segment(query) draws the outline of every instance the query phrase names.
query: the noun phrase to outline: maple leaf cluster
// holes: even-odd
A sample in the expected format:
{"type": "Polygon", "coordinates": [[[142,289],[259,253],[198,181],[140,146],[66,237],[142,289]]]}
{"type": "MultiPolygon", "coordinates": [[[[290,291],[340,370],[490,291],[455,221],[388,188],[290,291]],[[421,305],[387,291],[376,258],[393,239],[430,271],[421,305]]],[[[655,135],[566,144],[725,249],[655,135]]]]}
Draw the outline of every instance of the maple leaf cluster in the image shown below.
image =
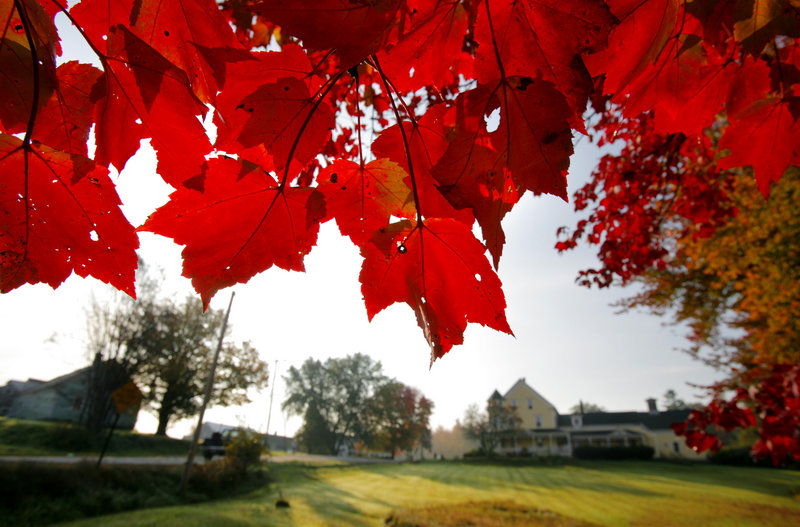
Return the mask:
{"type": "Polygon", "coordinates": [[[776,466],[784,464],[789,457],[800,461],[800,439],[798,432],[800,428],[800,366],[783,364],[760,367],[746,373],[748,388],[739,388],[732,397],[726,399],[721,392],[704,408],[692,411],[687,421],[671,425],[677,434],[685,436],[688,445],[699,452],[719,450],[724,445],[718,436],[720,430],[731,431],[738,428],[759,427],[759,438],[752,447],[751,452],[755,458],[770,458],[776,466]]]}
{"type": "MultiPolygon", "coordinates": [[[[574,208],[585,215],[572,230],[561,227],[556,249],[563,252],[584,243],[597,248],[599,267],[580,271],[577,280],[580,285],[605,287],[635,282],[642,287],[637,295],[619,303],[627,309],[645,307],[657,314],[672,314],[674,322],[687,324],[690,354],[723,371],[726,379],[708,388],[713,400],[676,429],[696,451],[717,450],[723,444],[711,431],[756,426],[760,439],[751,451],[755,457],[771,457],[776,464],[800,452],[800,429],[798,425],[794,366],[798,357],[796,320],[798,313],[794,283],[796,167],[800,148],[796,133],[798,84],[795,39],[799,30],[796,5],[789,2],[694,2],[664,10],[657,20],[665,29],[642,35],[645,43],[661,41],[652,60],[637,63],[625,46],[609,44],[631,67],[607,73],[591,101],[598,113],[588,127],[599,144],[616,146],[601,159],[589,182],[575,193],[574,208]],[[621,81],[631,87],[625,96],[615,92],[621,81]],[[777,389],[785,390],[786,397],[765,397],[777,389]],[[731,389],[738,395],[729,400],[724,394],[731,389]],[[755,189],[771,199],[768,205],[755,189]]],[[[634,17],[647,18],[637,6],[634,17]]]]}
{"type": "Polygon", "coordinates": [[[527,0],[285,0],[84,0],[69,7],[61,0],[1,0],[0,89],[6,103],[0,109],[0,289],[5,292],[26,283],[60,284],[71,272],[97,278],[134,295],[136,231],[122,216],[108,169],[121,170],[146,138],[157,152],[157,172],[176,192],[138,230],[162,234],[185,246],[183,270],[205,303],[218,291],[273,267],[303,271],[303,259],[315,245],[320,223],[333,220],[362,252],[361,287],[369,319],[394,302],[406,302],[413,310],[436,359],[461,342],[469,321],[510,333],[497,269],[505,241],[501,221],[526,192],[564,198],[574,133],[586,133],[583,117],[590,96],[608,95],[630,114],[653,111],[655,129],[695,137],[723,111],[731,121],[719,144],[729,152],[719,166],[753,165],[763,192],[797,157],[797,6],[790,0],[643,0],[564,0],[556,3],[527,0]],[[101,67],[58,60],[61,51],[54,16],[62,12],[96,54],[101,67]],[[212,136],[200,122],[211,111],[216,131],[212,136]],[[92,132],[96,149],[91,157],[87,146],[92,132]],[[484,241],[472,234],[477,223],[484,241]]]}

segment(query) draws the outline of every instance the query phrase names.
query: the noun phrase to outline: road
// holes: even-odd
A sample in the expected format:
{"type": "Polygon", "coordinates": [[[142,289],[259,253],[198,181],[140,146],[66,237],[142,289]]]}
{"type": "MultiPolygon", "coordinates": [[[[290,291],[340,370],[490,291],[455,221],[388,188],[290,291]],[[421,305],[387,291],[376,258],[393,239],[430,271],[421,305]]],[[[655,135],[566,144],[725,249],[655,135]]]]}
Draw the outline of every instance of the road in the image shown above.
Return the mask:
{"type": "MultiPolygon", "coordinates": [[[[298,453],[278,456],[269,458],[269,462],[275,463],[298,462],[323,462],[353,464],[390,463],[395,461],[382,459],[346,456],[326,456],[298,453]]],[[[131,457],[106,456],[101,464],[118,465],[130,465],[151,466],[155,465],[168,466],[175,466],[184,465],[186,461],[186,456],[131,457]]],[[[84,462],[96,463],[98,458],[95,454],[86,456],[0,456],[0,463],[9,463],[32,462],[42,463],[73,464],[84,462]]],[[[194,464],[202,464],[206,461],[199,455],[194,458],[194,464]]]]}

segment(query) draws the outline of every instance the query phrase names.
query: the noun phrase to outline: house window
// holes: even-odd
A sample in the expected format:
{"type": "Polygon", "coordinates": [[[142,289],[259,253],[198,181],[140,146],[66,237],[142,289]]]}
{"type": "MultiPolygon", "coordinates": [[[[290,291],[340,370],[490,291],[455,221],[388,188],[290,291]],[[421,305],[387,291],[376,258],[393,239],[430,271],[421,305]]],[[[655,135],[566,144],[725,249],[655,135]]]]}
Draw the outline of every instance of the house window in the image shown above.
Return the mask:
{"type": "Polygon", "coordinates": [[[527,400],[528,404],[528,409],[533,409],[533,400],[532,398],[528,398],[527,400]]]}
{"type": "Polygon", "coordinates": [[[675,453],[680,453],[680,446],[678,442],[676,441],[677,442],[673,442],[673,448],[675,453]]]}
{"type": "Polygon", "coordinates": [[[535,415],[535,424],[537,428],[541,428],[543,425],[542,420],[542,416],[540,415],[535,415]]]}
{"type": "Polygon", "coordinates": [[[511,402],[511,407],[513,408],[517,408],[517,401],[516,399],[512,399],[511,402]]]}
{"type": "Polygon", "coordinates": [[[580,428],[582,425],[582,416],[578,415],[573,415],[571,418],[572,427],[575,428],[580,428]]]}

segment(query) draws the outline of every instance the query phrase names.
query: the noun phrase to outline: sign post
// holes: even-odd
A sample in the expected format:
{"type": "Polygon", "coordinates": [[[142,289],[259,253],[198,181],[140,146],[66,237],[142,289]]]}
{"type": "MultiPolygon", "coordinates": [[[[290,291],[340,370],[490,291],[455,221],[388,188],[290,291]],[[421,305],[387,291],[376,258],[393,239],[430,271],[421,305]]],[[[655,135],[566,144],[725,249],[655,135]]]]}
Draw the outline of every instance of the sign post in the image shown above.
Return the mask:
{"type": "Polygon", "coordinates": [[[139,403],[142,399],[142,395],[140,391],[133,381],[129,381],[114,391],[111,395],[116,411],[116,416],[107,436],[95,468],[99,468],[111,439],[114,430],[122,413],[139,403]]]}

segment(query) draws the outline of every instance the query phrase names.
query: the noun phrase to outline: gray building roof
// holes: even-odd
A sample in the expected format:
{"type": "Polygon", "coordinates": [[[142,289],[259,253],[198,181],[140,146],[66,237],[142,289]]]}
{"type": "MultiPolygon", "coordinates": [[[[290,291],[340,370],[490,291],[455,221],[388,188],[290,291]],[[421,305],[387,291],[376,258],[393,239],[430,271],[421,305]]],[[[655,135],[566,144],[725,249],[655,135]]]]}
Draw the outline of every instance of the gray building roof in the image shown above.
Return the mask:
{"type": "MultiPolygon", "coordinates": [[[[671,424],[686,420],[691,410],[686,409],[684,410],[674,410],[664,411],[652,414],[648,412],[598,412],[586,413],[582,415],[582,426],[607,426],[633,424],[641,424],[652,430],[669,429],[671,424]]],[[[571,415],[558,415],[558,427],[572,427],[571,415]]]]}

